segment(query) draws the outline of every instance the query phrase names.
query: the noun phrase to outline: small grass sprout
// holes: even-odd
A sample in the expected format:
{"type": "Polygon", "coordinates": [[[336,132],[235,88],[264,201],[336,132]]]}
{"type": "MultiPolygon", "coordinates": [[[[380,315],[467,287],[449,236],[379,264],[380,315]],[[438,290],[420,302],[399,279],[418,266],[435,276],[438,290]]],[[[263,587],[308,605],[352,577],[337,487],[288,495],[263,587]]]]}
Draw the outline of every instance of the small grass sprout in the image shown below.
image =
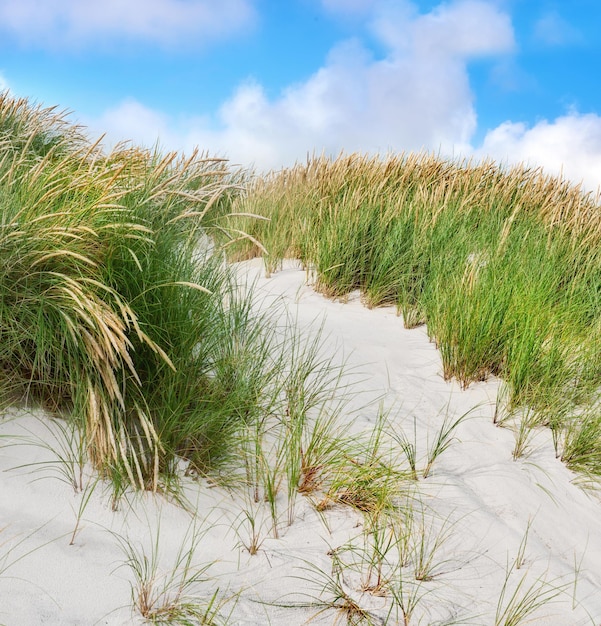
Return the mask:
{"type": "Polygon", "coordinates": [[[453,441],[455,436],[455,430],[469,415],[471,411],[455,419],[448,415],[444,418],[443,422],[434,439],[433,443],[429,447],[426,464],[422,473],[423,478],[427,478],[430,474],[434,463],[449,447],[453,441]]]}
{"type": "Polygon", "coordinates": [[[428,447],[423,469],[418,471],[418,460],[417,437],[416,419],[414,416],[413,431],[413,436],[411,440],[402,429],[394,427],[388,429],[390,436],[398,445],[409,467],[409,474],[412,480],[417,481],[420,473],[424,479],[429,477],[433,466],[437,459],[447,450],[454,440],[457,427],[468,417],[469,412],[454,420],[447,413],[440,428],[436,433],[433,442],[428,447]]]}
{"type": "Polygon", "coordinates": [[[345,451],[344,462],[336,467],[323,500],[317,507],[323,509],[332,504],[341,504],[352,507],[361,512],[369,519],[375,520],[383,513],[392,509],[407,490],[407,474],[397,467],[390,454],[389,444],[384,442],[384,421],[379,418],[368,440],[356,439],[353,445],[345,451]]]}
{"type": "Polygon", "coordinates": [[[81,528],[81,524],[84,513],[98,484],[99,480],[98,478],[94,479],[90,478],[85,486],[78,495],[79,499],[79,505],[76,512],[76,522],[70,538],[69,545],[74,545],[76,537],[81,528]]]}
{"type": "Polygon", "coordinates": [[[432,519],[428,525],[425,518],[425,513],[422,509],[419,521],[415,519],[415,512],[413,516],[411,532],[412,542],[412,561],[415,580],[427,582],[432,580],[443,571],[442,569],[445,562],[439,560],[439,553],[442,547],[449,539],[452,531],[452,525],[447,519],[441,526],[432,519]]]}
{"type": "Polygon", "coordinates": [[[235,527],[235,531],[240,540],[240,543],[247,552],[252,556],[256,555],[259,551],[266,537],[266,531],[264,530],[265,522],[262,515],[261,507],[251,501],[246,503],[244,510],[241,513],[235,527]]]}
{"type": "Polygon", "coordinates": [[[308,605],[302,604],[295,606],[306,606],[319,609],[311,619],[315,619],[326,611],[335,611],[334,624],[344,623],[350,626],[379,626],[385,623],[374,611],[362,606],[360,598],[362,594],[352,589],[345,577],[345,573],[349,573],[347,569],[347,564],[342,560],[338,549],[332,549],[328,553],[331,559],[331,572],[324,571],[316,564],[307,562],[301,569],[305,574],[297,577],[315,587],[316,595],[310,592],[306,592],[310,601],[308,605]]]}
{"type": "Polygon", "coordinates": [[[520,543],[516,557],[514,563],[515,569],[522,569],[526,562],[526,550],[528,539],[529,533],[531,528],[532,520],[533,519],[529,518],[525,532],[523,537],[520,543]]]}
{"type": "Polygon", "coordinates": [[[151,624],[195,624],[212,625],[222,623],[219,616],[224,601],[220,596],[219,589],[203,594],[203,587],[207,587],[210,582],[208,571],[213,563],[196,564],[196,560],[200,542],[206,531],[200,528],[194,518],[184,535],[179,549],[172,564],[166,570],[162,570],[160,543],[160,523],[154,533],[149,552],[129,539],[115,535],[126,559],[121,567],[127,567],[133,578],[131,585],[132,603],[137,612],[151,624]]]}
{"type": "Polygon", "coordinates": [[[399,445],[408,463],[411,477],[414,481],[418,481],[417,460],[416,419],[414,415],[413,432],[413,438],[411,441],[403,431],[392,431],[392,436],[399,445]]]}
{"type": "Polygon", "coordinates": [[[549,583],[543,578],[539,577],[531,583],[528,582],[528,572],[524,573],[514,585],[511,581],[513,572],[515,568],[515,563],[508,568],[497,604],[494,622],[494,626],[518,626],[527,623],[528,618],[539,609],[551,602],[564,591],[563,586],[555,586],[549,583]]]}
{"type": "Polygon", "coordinates": [[[87,458],[86,445],[77,426],[73,423],[61,418],[55,418],[49,415],[36,415],[36,422],[43,431],[42,435],[27,427],[24,427],[28,435],[20,436],[13,441],[10,445],[38,447],[48,453],[50,458],[16,466],[11,470],[28,469],[36,473],[43,473],[39,478],[55,477],[71,486],[76,493],[81,492],[85,489],[86,478],[85,473],[87,458]]]}

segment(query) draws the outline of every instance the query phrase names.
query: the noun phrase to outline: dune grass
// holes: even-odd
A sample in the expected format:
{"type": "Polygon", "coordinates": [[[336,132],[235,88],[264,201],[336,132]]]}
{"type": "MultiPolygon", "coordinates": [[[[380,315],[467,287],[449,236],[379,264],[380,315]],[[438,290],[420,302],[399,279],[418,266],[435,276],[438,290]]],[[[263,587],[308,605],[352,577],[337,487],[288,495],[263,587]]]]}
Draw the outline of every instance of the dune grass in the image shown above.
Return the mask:
{"type": "Polygon", "coordinates": [[[269,408],[270,398],[281,389],[279,355],[272,321],[252,311],[250,293],[240,289],[238,277],[224,263],[222,250],[215,247],[211,234],[217,232],[234,242],[245,234],[221,224],[245,175],[228,169],[224,162],[195,152],[188,158],[123,146],[106,153],[60,113],[3,95],[0,101],[0,390],[4,405],[17,402],[41,403],[45,408],[77,423],[91,464],[121,492],[124,484],[157,491],[170,483],[182,458],[191,472],[200,473],[216,470],[231,454],[234,434],[269,408]]]}
{"type": "Polygon", "coordinates": [[[236,246],[247,235],[233,224],[232,203],[246,174],[229,170],[223,161],[195,153],[188,158],[122,146],[106,153],[60,113],[3,95],[0,103],[0,394],[4,403],[38,403],[53,413],[69,419],[78,431],[80,465],[87,461],[114,486],[115,503],[128,486],[157,491],[176,490],[183,463],[189,475],[216,473],[222,468],[232,479],[244,469],[257,501],[260,495],[272,503],[273,528],[277,532],[279,513],[275,504],[280,487],[286,488],[288,521],[293,521],[296,495],[317,490],[330,474],[347,465],[336,435],[336,419],[345,401],[340,382],[341,370],[320,349],[320,336],[305,343],[291,326],[279,328],[273,316],[254,308],[252,286],[244,285],[224,259],[223,246],[236,246]]]}
{"type": "MultiPolygon", "coordinates": [[[[223,161],[196,153],[187,158],[120,145],[107,154],[62,114],[4,95],[0,101],[0,333],[0,392],[5,401],[32,400],[78,421],[93,465],[112,480],[157,490],[161,481],[173,475],[179,459],[184,457],[192,471],[201,473],[226,461],[234,435],[246,424],[259,424],[281,395],[290,395],[292,439],[300,422],[292,415],[306,400],[291,388],[318,366],[309,350],[294,374],[281,360],[285,353],[270,320],[251,311],[251,296],[240,291],[234,271],[223,263],[222,245],[235,260],[264,253],[268,272],[274,271],[285,256],[299,257],[314,277],[316,290],[341,299],[358,288],[367,306],[395,305],[407,327],[427,322],[429,334],[440,350],[445,378],[456,378],[465,386],[493,375],[502,377],[506,389],[497,416],[528,414],[527,428],[547,424],[567,447],[562,457],[579,468],[596,454],[574,454],[571,448],[601,439],[597,412],[601,363],[601,216],[597,199],[566,182],[525,167],[504,168],[493,163],[451,162],[429,154],[392,155],[385,158],[356,155],[310,159],[307,164],[248,181],[248,174],[231,171],[223,161]]],[[[304,462],[298,452],[284,462],[292,485],[304,462]]]]}
{"type": "MultiPolygon", "coordinates": [[[[241,217],[230,218],[237,229],[246,230],[267,249],[266,267],[273,272],[284,257],[298,257],[313,275],[315,288],[328,296],[342,298],[358,288],[367,306],[395,305],[407,328],[426,322],[430,336],[440,350],[445,379],[456,378],[464,387],[493,375],[503,378],[505,404],[498,409],[506,415],[515,415],[527,407],[527,414],[537,416],[529,425],[549,425],[556,434],[568,431],[574,442],[574,422],[586,407],[595,407],[600,394],[601,296],[601,214],[598,198],[567,182],[526,166],[506,167],[493,163],[454,162],[425,153],[379,157],[352,155],[332,159],[312,158],[305,164],[257,178],[236,200],[234,213],[258,214],[269,219],[259,221],[241,217]]],[[[249,239],[231,248],[232,258],[246,258],[263,252],[249,239]]],[[[589,416],[584,433],[599,433],[589,416]]]]}

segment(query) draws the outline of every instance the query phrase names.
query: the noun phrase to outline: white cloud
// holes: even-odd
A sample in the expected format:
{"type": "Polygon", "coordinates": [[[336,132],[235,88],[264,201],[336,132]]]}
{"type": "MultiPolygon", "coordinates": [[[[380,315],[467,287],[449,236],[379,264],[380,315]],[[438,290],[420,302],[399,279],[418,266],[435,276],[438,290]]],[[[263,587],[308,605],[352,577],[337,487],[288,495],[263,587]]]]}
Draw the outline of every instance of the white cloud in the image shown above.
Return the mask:
{"type": "Polygon", "coordinates": [[[91,47],[101,41],[125,37],[168,45],[179,43],[196,43],[236,32],[253,21],[254,13],[251,0],[146,0],[105,0],[98,2],[87,0],[23,0],[0,0],[0,29],[11,32],[24,42],[58,47],[75,44],[91,47]]]}
{"type": "MultiPolygon", "coordinates": [[[[571,112],[552,121],[542,121],[533,126],[508,121],[488,133],[479,148],[472,145],[477,120],[466,65],[471,57],[490,55],[507,60],[515,44],[509,17],[488,3],[468,1],[445,4],[422,16],[408,3],[357,0],[356,5],[372,6],[370,28],[386,52],[377,60],[357,39],[336,45],[320,68],[304,82],[287,86],[277,98],[269,98],[259,82],[242,83],[213,116],[176,119],[133,100],[125,100],[91,123],[94,134],[106,131],[110,140],[127,139],[149,146],[158,142],[162,148],[190,152],[195,146],[244,165],[256,165],[259,169],[276,168],[304,160],[307,153],[376,152],[428,149],[446,154],[488,156],[504,162],[527,162],[582,183],[595,192],[601,182],[601,116],[571,112]]],[[[342,0],[321,0],[333,7],[342,0]]]]}
{"type": "Polygon", "coordinates": [[[0,93],[4,92],[9,90],[9,85],[8,83],[2,74],[0,74],[0,93]]]}
{"type": "Polygon", "coordinates": [[[357,40],[342,42],[331,51],[323,66],[304,82],[288,86],[277,98],[269,99],[260,83],[241,84],[212,119],[188,119],[185,125],[143,108],[134,113],[134,102],[125,103],[106,116],[107,129],[129,130],[128,138],[139,132],[145,134],[147,143],[153,143],[160,132],[162,144],[188,150],[195,144],[214,153],[227,154],[235,162],[255,165],[262,169],[290,164],[313,152],[335,154],[341,151],[373,151],[429,149],[446,153],[467,149],[477,125],[466,64],[473,56],[502,55],[511,51],[514,45],[512,28],[508,16],[487,3],[471,0],[442,5],[429,14],[419,15],[409,3],[375,2],[369,27],[385,51],[384,57],[377,59],[357,40]],[[137,123],[146,116],[147,124],[137,123]]]}
{"type": "Polygon", "coordinates": [[[510,18],[507,14],[502,12],[491,3],[478,0],[463,0],[448,4],[441,4],[428,14],[416,16],[414,6],[406,2],[379,5],[373,25],[375,33],[396,53],[405,53],[410,50],[414,53],[434,59],[455,57],[463,61],[475,57],[510,52],[514,46],[514,36],[510,18]]]}
{"type": "Polygon", "coordinates": [[[506,122],[487,134],[481,148],[477,151],[480,156],[489,155],[497,159],[511,163],[524,162],[544,167],[550,173],[561,174],[575,182],[582,182],[586,189],[596,192],[601,184],[601,117],[595,114],[586,114],[570,113],[551,122],[544,120],[529,128],[523,123],[506,122]]]}
{"type": "Polygon", "coordinates": [[[173,130],[169,130],[170,120],[168,116],[153,110],[132,99],[127,99],[117,106],[105,111],[100,118],[92,120],[81,120],[88,128],[94,139],[98,136],[106,133],[109,146],[122,140],[131,141],[136,144],[150,146],[157,143],[166,146],[176,143],[179,139],[173,130]]]}

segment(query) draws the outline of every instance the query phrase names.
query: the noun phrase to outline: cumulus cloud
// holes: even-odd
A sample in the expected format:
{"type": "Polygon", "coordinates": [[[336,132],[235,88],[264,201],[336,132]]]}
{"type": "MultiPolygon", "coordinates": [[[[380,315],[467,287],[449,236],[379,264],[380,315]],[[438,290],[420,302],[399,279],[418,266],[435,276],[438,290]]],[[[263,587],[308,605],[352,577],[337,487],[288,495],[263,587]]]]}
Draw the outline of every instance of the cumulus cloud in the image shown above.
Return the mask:
{"type": "Polygon", "coordinates": [[[579,114],[574,112],[550,121],[542,121],[530,128],[522,123],[506,122],[487,134],[482,145],[477,152],[480,156],[488,155],[500,160],[511,163],[523,162],[544,167],[549,173],[560,174],[576,182],[582,182],[584,187],[588,190],[596,192],[601,184],[601,117],[595,114],[579,114]]]}
{"type": "Polygon", "coordinates": [[[435,60],[454,59],[464,63],[471,58],[510,52],[514,46],[514,35],[510,17],[492,4],[478,0],[464,0],[449,4],[442,4],[426,15],[416,15],[414,6],[408,3],[383,4],[378,7],[373,24],[374,33],[391,48],[394,54],[405,54],[410,53],[435,60]]]}
{"type": "Polygon", "coordinates": [[[149,147],[154,144],[168,146],[172,145],[178,141],[177,133],[169,128],[172,122],[166,114],[148,108],[133,99],[129,98],[118,105],[104,112],[100,118],[82,121],[88,128],[94,139],[101,134],[107,134],[108,145],[113,145],[122,140],[149,147]]]}
{"type": "Polygon", "coordinates": [[[73,45],[94,46],[99,42],[124,37],[169,45],[176,43],[192,43],[227,35],[237,31],[252,22],[254,14],[251,0],[145,0],[105,0],[98,2],[79,0],[18,0],[0,0],[0,30],[11,33],[26,43],[57,46],[73,45]]]}
{"type": "MultiPolygon", "coordinates": [[[[236,162],[255,165],[262,169],[278,167],[304,159],[309,152],[336,154],[342,151],[433,150],[448,153],[468,148],[476,126],[476,117],[467,69],[468,60],[477,57],[505,55],[514,49],[514,37],[509,17],[488,2],[466,0],[440,6],[428,14],[419,14],[414,6],[405,2],[373,2],[370,10],[369,27],[384,53],[377,59],[360,40],[345,41],[334,47],[320,68],[304,82],[288,86],[275,98],[269,98],[259,82],[242,83],[211,119],[187,119],[185,131],[183,125],[147,110],[147,144],[156,139],[149,130],[159,126],[163,141],[177,141],[179,147],[196,144],[213,152],[228,155],[236,162]]],[[[132,112],[133,103],[129,102],[114,110],[106,121],[109,127],[135,130],[139,126],[132,112]],[[120,124],[118,117],[133,121],[120,124]]]]}

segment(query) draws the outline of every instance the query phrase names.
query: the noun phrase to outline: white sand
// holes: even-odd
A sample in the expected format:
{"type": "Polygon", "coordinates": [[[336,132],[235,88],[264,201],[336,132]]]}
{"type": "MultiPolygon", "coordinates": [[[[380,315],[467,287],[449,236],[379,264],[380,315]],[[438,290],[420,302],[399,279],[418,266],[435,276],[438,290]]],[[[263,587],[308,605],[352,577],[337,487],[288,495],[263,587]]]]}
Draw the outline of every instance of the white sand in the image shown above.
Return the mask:
{"type": "MultiPolygon", "coordinates": [[[[256,276],[263,307],[280,295],[301,328],[325,315],[325,347],[355,370],[355,388],[370,398],[384,397],[393,423],[413,437],[414,422],[420,462],[446,414],[456,417],[474,408],[471,418],[462,422],[449,449],[436,461],[431,476],[418,482],[426,534],[432,543],[444,527],[448,536],[434,557],[433,580],[406,583],[421,598],[409,624],[438,624],[454,618],[456,624],[494,624],[497,605],[508,569],[514,563],[528,527],[522,567],[509,574],[505,605],[522,577],[521,598],[537,580],[561,589],[560,595],[530,616],[529,624],[572,625],[601,623],[601,506],[598,496],[575,485],[577,477],[556,460],[549,430],[536,433],[527,456],[513,461],[514,433],[492,424],[498,381],[477,384],[464,391],[442,379],[440,358],[424,329],[406,330],[392,309],[367,310],[355,298],[345,304],[324,299],[304,284],[305,273],[292,265],[265,280],[257,261],[245,265],[256,276]]],[[[150,494],[129,495],[114,513],[109,491],[100,484],[92,491],[73,545],[69,544],[83,496],[62,480],[56,456],[38,442],[59,429],[39,415],[8,412],[0,426],[0,625],[66,624],[143,624],[132,610],[130,584],[133,579],[119,542],[126,538],[151,554],[152,541],[159,540],[159,572],[168,572],[190,533],[191,517],[182,508],[150,494]]],[[[266,524],[259,530],[265,539],[258,554],[252,557],[242,546],[248,534],[241,511],[250,504],[224,490],[190,481],[186,495],[197,507],[204,532],[193,559],[196,565],[217,561],[207,573],[213,578],[192,591],[207,598],[218,587],[223,595],[239,598],[228,605],[232,624],[300,625],[314,617],[312,624],[344,623],[344,618],[331,609],[317,615],[320,608],[283,608],[282,604],[307,601],[320,590],[309,585],[308,562],[330,574],[330,550],[361,534],[361,516],[348,508],[333,508],[320,517],[306,499],[299,497],[294,525],[286,527],[283,505],[280,539],[272,539],[266,524]]],[[[389,599],[359,595],[348,575],[349,592],[380,616],[389,599]]],[[[378,404],[359,409],[353,429],[366,430],[375,422],[378,404]]]]}

